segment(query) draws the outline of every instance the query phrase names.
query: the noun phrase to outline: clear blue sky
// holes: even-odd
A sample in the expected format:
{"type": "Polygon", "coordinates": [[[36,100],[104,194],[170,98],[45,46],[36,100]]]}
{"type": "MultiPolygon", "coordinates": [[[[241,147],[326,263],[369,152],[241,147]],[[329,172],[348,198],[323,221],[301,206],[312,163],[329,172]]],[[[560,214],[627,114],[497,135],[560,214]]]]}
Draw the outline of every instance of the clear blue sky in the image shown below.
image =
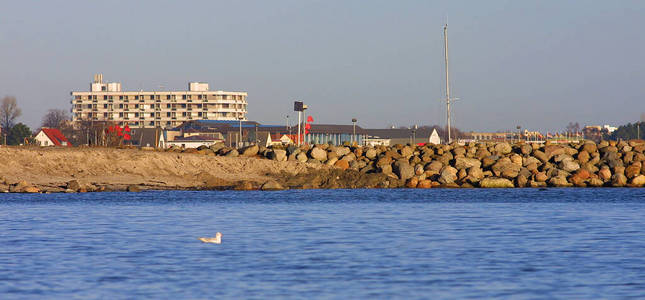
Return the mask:
{"type": "Polygon", "coordinates": [[[23,1],[4,1],[0,13],[0,96],[14,95],[23,111],[22,121],[35,128],[48,108],[70,109],[70,90],[88,90],[93,73],[103,73],[106,80],[121,82],[125,90],[152,89],[185,89],[189,81],[208,81],[212,89],[248,91],[249,118],[265,123],[283,123],[287,114],[294,118],[292,103],[295,99],[306,101],[317,123],[349,124],[355,116],[363,127],[383,128],[389,125],[445,124],[443,48],[442,25],[448,16],[453,94],[461,99],[453,106],[454,125],[465,130],[506,130],[521,124],[523,128],[548,130],[563,129],[570,120],[586,124],[622,124],[636,121],[645,108],[645,1],[305,1],[23,1]]]}

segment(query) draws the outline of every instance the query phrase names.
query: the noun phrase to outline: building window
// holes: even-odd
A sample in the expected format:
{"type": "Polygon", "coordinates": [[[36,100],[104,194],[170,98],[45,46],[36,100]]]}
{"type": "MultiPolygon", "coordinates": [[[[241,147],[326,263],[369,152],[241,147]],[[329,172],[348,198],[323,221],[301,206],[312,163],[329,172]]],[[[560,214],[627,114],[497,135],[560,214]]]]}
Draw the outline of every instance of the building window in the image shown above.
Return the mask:
{"type": "Polygon", "coordinates": [[[125,95],[124,98],[124,100],[129,100],[129,96],[125,95]]]}
{"type": "Polygon", "coordinates": [[[202,95],[198,95],[198,100],[202,100],[202,95]]]}
{"type": "Polygon", "coordinates": [[[123,111],[122,113],[121,111],[119,114],[119,118],[120,116],[122,118],[124,115],[123,111]]]}
{"type": "Polygon", "coordinates": [[[181,104],[181,108],[186,108],[186,104],[181,104]]]}
{"type": "Polygon", "coordinates": [[[187,116],[187,113],[186,112],[182,112],[182,116],[185,117],[187,116]]]}
{"type": "Polygon", "coordinates": [[[150,117],[154,117],[154,113],[150,113],[150,117]]]}
{"type": "Polygon", "coordinates": [[[198,117],[201,117],[202,116],[202,112],[198,112],[198,117]]]}
{"type": "Polygon", "coordinates": [[[187,99],[187,95],[182,95],[182,100],[186,100],[187,99]]]}
{"type": "Polygon", "coordinates": [[[105,100],[107,100],[108,96],[107,98],[107,95],[104,95],[103,98],[105,100]]]}
{"type": "Polygon", "coordinates": [[[171,106],[172,105],[168,104],[167,103],[166,108],[170,108],[171,106]]]}
{"type": "Polygon", "coordinates": [[[171,95],[166,95],[166,100],[170,100],[171,99],[171,95]]]}
{"type": "Polygon", "coordinates": [[[109,100],[113,100],[113,96],[111,95],[109,96],[108,97],[109,100]]]}
{"type": "Polygon", "coordinates": [[[169,117],[171,116],[171,113],[169,112],[168,111],[166,116],[169,117]]]}
{"type": "Polygon", "coordinates": [[[138,100],[139,98],[138,94],[137,96],[136,94],[134,100],[138,100]]]}
{"type": "Polygon", "coordinates": [[[119,100],[123,100],[124,96],[123,98],[123,95],[120,95],[119,98],[119,100]]]}
{"type": "Polygon", "coordinates": [[[106,104],[104,104],[103,107],[105,109],[107,109],[108,105],[106,104]]]}
{"type": "Polygon", "coordinates": [[[139,104],[135,104],[135,109],[138,109],[139,108],[139,104]]]}
{"type": "Polygon", "coordinates": [[[154,95],[150,95],[150,100],[154,100],[155,96],[154,98],[154,95]]]}
{"type": "Polygon", "coordinates": [[[119,104],[119,109],[123,109],[124,107],[124,105],[123,104],[119,104]]]}
{"type": "Polygon", "coordinates": [[[135,117],[139,117],[139,113],[135,113],[135,117]]]}

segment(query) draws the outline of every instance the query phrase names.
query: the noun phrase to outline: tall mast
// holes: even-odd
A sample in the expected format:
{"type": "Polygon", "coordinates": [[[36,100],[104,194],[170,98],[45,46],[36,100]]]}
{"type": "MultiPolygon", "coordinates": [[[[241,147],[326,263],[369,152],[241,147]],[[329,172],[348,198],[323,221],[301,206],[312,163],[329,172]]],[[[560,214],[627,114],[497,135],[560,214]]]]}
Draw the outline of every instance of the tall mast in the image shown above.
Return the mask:
{"type": "Polygon", "coordinates": [[[448,47],[448,39],[447,24],[445,24],[443,32],[444,32],[444,48],[445,60],[446,92],[447,115],[448,142],[450,145],[451,141],[451,131],[450,102],[451,100],[450,95],[449,74],[449,70],[448,47]]]}

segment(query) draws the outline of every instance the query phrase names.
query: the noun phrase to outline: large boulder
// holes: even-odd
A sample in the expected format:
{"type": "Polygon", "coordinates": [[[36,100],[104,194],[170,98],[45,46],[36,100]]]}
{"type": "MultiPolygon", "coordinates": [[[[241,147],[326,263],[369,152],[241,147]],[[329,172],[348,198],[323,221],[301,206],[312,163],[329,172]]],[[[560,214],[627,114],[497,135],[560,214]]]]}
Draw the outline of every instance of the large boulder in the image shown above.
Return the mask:
{"type": "Polygon", "coordinates": [[[620,173],[619,173],[612,175],[611,182],[612,186],[617,187],[622,187],[626,185],[627,183],[627,177],[624,175],[620,173]]]}
{"type": "Polygon", "coordinates": [[[461,157],[457,157],[455,160],[455,168],[458,169],[467,169],[473,167],[477,167],[477,168],[481,167],[481,163],[478,159],[472,158],[461,157]]]}
{"type": "Polygon", "coordinates": [[[559,165],[559,168],[563,170],[568,172],[572,172],[577,170],[580,169],[580,165],[571,158],[571,159],[562,160],[559,165]]]}
{"type": "Polygon", "coordinates": [[[257,154],[259,150],[259,146],[257,145],[252,145],[250,146],[245,147],[239,150],[242,157],[243,156],[249,157],[257,155],[257,154]]]}
{"type": "Polygon", "coordinates": [[[631,183],[632,185],[641,187],[645,185],[645,175],[639,175],[635,177],[631,180],[631,183]]]}
{"type": "Polygon", "coordinates": [[[509,143],[503,142],[499,142],[501,143],[497,143],[494,147],[494,150],[498,153],[502,154],[506,154],[511,153],[512,149],[512,148],[509,143]]]}
{"type": "Polygon", "coordinates": [[[314,159],[320,161],[325,161],[327,158],[327,152],[324,150],[316,146],[310,150],[309,156],[314,159]]]}
{"type": "Polygon", "coordinates": [[[563,187],[572,186],[572,184],[568,182],[566,177],[564,176],[556,176],[549,179],[548,183],[552,186],[559,187],[563,187]]]}
{"type": "Polygon", "coordinates": [[[235,149],[233,149],[231,150],[224,155],[227,157],[237,157],[239,156],[239,152],[235,149]]]}
{"type": "Polygon", "coordinates": [[[451,184],[455,182],[458,178],[457,174],[458,170],[453,167],[449,166],[445,166],[441,171],[440,175],[439,182],[443,184],[451,184]]]}
{"type": "Polygon", "coordinates": [[[406,180],[414,176],[414,169],[408,162],[403,160],[399,160],[393,164],[392,170],[400,179],[405,180],[406,180]]]}
{"type": "Polygon", "coordinates": [[[345,170],[349,168],[349,162],[346,160],[341,160],[343,159],[336,161],[334,164],[335,167],[340,169],[345,170]]]}
{"type": "Polygon", "coordinates": [[[408,146],[404,146],[400,151],[401,156],[405,158],[408,158],[413,155],[414,152],[412,148],[408,146]]]}
{"type": "Polygon", "coordinates": [[[483,188],[513,188],[514,184],[508,179],[504,178],[491,177],[490,177],[482,179],[479,183],[479,186],[483,188]]]}
{"type": "Polygon", "coordinates": [[[365,151],[364,156],[371,160],[372,160],[376,157],[377,153],[376,149],[370,148],[365,151]]]}
{"type": "Polygon", "coordinates": [[[606,181],[610,180],[612,175],[611,171],[608,167],[604,166],[598,172],[598,176],[604,181],[606,181]]]}

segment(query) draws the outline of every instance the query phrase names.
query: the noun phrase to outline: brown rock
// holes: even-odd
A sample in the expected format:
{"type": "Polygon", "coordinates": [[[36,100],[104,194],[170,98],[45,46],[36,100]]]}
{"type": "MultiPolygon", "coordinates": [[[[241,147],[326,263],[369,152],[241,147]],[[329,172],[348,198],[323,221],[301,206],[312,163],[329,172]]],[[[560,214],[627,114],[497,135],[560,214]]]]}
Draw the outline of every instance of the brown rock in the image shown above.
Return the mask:
{"type": "Polygon", "coordinates": [[[598,174],[601,180],[606,181],[610,180],[612,175],[611,171],[606,167],[602,168],[598,171],[598,174]]]}
{"type": "Polygon", "coordinates": [[[587,163],[589,161],[590,157],[589,153],[585,151],[582,151],[578,153],[577,158],[580,163],[583,164],[587,163]]]}
{"type": "Polygon", "coordinates": [[[415,177],[414,177],[407,179],[405,186],[408,188],[416,188],[418,184],[419,180],[415,177]]]}
{"type": "Polygon", "coordinates": [[[622,187],[626,185],[627,184],[627,180],[626,176],[620,173],[616,174],[614,174],[611,179],[611,182],[612,186],[617,187],[622,187]]]}
{"type": "Polygon", "coordinates": [[[28,187],[24,187],[21,192],[26,193],[39,193],[40,191],[41,190],[36,187],[32,186],[26,186],[28,187]]]}
{"type": "Polygon", "coordinates": [[[645,185],[645,175],[639,175],[632,178],[631,183],[634,187],[635,186],[641,187],[645,185]]]}
{"type": "Polygon", "coordinates": [[[483,188],[513,188],[514,186],[512,182],[508,179],[504,178],[488,177],[490,178],[484,178],[484,179],[480,181],[479,186],[483,188]]]}
{"type": "Polygon", "coordinates": [[[641,164],[639,161],[638,163],[634,163],[625,168],[625,176],[629,179],[633,178],[641,172],[641,164]]]}
{"type": "Polygon", "coordinates": [[[539,150],[534,150],[533,152],[533,156],[538,159],[543,163],[546,163],[549,159],[549,157],[543,152],[539,150]]]}
{"type": "Polygon", "coordinates": [[[349,164],[347,160],[342,160],[342,159],[335,162],[334,166],[340,169],[345,170],[349,168],[349,164]]]}
{"type": "Polygon", "coordinates": [[[597,147],[595,143],[590,142],[583,144],[582,150],[588,153],[589,154],[593,153],[597,151],[597,147]]]}
{"type": "MultiPolygon", "coordinates": [[[[565,148],[559,145],[549,145],[544,147],[544,152],[549,159],[554,156],[562,154],[565,154],[565,148]]],[[[535,153],[534,156],[536,156],[535,153]]]]}
{"type": "Polygon", "coordinates": [[[604,183],[601,179],[597,178],[590,178],[588,181],[588,185],[594,187],[601,187],[605,184],[604,183]]]}
{"type": "Polygon", "coordinates": [[[556,176],[549,179],[548,183],[552,186],[559,187],[563,187],[572,186],[572,184],[567,181],[566,177],[562,176],[556,176]]]}
{"type": "Polygon", "coordinates": [[[527,177],[523,176],[524,175],[518,175],[516,179],[516,186],[519,187],[526,187],[528,181],[527,177]]]}
{"type": "Polygon", "coordinates": [[[423,189],[431,188],[432,186],[432,181],[427,179],[423,179],[425,180],[419,180],[418,185],[417,183],[417,188],[425,188],[423,189]]]}
{"type": "Polygon", "coordinates": [[[130,192],[140,192],[141,190],[139,186],[135,185],[130,185],[127,187],[127,191],[130,192]]]}

